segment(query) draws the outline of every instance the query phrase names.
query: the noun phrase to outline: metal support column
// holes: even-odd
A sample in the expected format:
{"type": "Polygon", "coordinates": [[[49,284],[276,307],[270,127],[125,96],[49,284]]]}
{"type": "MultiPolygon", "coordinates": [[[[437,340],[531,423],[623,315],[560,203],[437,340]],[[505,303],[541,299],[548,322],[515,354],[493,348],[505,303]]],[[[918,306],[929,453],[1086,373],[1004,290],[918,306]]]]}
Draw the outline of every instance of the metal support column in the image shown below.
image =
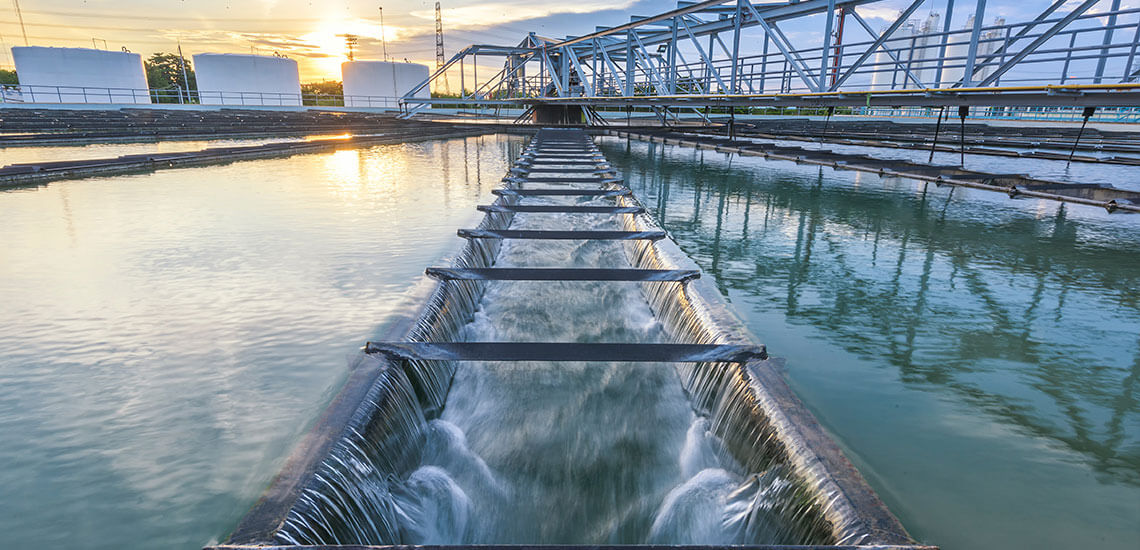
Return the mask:
{"type": "Polygon", "coordinates": [[[1095,85],[1102,83],[1107,57],[1110,51],[1108,47],[1111,44],[1114,31],[1117,21],[1117,12],[1120,8],[1121,0],[1113,0],[1111,6],[1102,44],[1093,81],[1095,85]]]}
{"type": "Polygon", "coordinates": [[[983,21],[985,13],[986,0],[976,0],[976,8],[974,16],[974,23],[971,35],[966,62],[963,74],[962,87],[971,87],[973,84],[973,76],[983,21]]]}
{"type": "Polygon", "coordinates": [[[826,17],[821,55],[821,62],[818,83],[818,90],[824,90],[828,89],[827,80],[828,65],[834,21],[835,21],[835,10],[836,0],[828,0],[827,10],[825,16],[826,17]]]}

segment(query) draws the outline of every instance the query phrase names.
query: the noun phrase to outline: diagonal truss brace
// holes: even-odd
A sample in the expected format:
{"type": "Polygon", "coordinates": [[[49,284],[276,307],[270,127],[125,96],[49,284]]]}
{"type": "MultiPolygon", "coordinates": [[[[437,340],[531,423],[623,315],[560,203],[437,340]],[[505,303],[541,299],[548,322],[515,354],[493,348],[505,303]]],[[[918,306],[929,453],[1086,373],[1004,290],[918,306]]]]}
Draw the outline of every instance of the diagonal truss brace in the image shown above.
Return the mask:
{"type": "MultiPolygon", "coordinates": [[[[845,73],[833,83],[830,90],[836,90],[864,64],[879,48],[883,48],[897,64],[899,62],[892,52],[883,45],[894,33],[897,29],[901,27],[916,10],[923,4],[924,0],[914,0],[899,16],[851,66],[847,69],[845,73]]],[[[866,27],[866,23],[857,15],[854,9],[849,12],[856,17],[854,18],[866,27]]],[[[906,69],[907,74],[921,87],[921,83],[906,69]]],[[[873,36],[873,31],[868,30],[873,36]]]]}
{"type": "Polygon", "coordinates": [[[749,13],[757,22],[757,23],[772,40],[791,67],[795,70],[798,75],[812,92],[818,92],[820,91],[816,84],[815,80],[810,76],[805,67],[801,66],[801,63],[797,56],[793,56],[786,38],[781,31],[778,35],[774,29],[775,24],[769,24],[759,13],[749,0],[742,0],[743,5],[747,8],[749,13]]]}
{"type": "Polygon", "coordinates": [[[1086,0],[1068,14],[1000,66],[995,69],[993,73],[975,86],[981,87],[989,86],[1019,62],[1066,27],[1074,20],[1083,14],[1100,0],[1086,0]]]}
{"type": "MultiPolygon", "coordinates": [[[[889,57],[898,69],[902,70],[905,76],[910,80],[919,88],[926,88],[926,86],[898,57],[895,50],[890,49],[886,46],[885,41],[881,47],[882,51],[889,57]]],[[[873,29],[853,8],[849,13],[855,21],[859,23],[870,36],[876,36],[873,29]]],[[[832,86],[829,90],[833,91],[837,89],[838,80],[837,84],[832,86]]],[[[857,65],[852,66],[857,68],[857,65]]]]}

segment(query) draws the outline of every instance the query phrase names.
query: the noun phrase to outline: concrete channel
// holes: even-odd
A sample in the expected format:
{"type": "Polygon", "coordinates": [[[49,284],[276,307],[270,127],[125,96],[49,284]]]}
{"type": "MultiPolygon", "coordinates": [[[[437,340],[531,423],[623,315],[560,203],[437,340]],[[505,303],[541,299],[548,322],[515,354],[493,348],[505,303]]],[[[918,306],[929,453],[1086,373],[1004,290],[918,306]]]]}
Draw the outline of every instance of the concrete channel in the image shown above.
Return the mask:
{"type": "MultiPolygon", "coordinates": [[[[787,525],[788,544],[798,548],[850,548],[909,549],[931,548],[915,542],[785,382],[778,363],[734,313],[711,282],[700,278],[700,269],[671,241],[635,198],[583,130],[543,129],[533,138],[503,182],[478,228],[458,231],[465,242],[451,266],[427,269],[427,276],[409,298],[405,314],[390,323],[380,341],[367,343],[355,361],[347,382],[287,460],[278,476],[225,542],[212,549],[293,548],[404,548],[399,524],[386,525],[382,505],[358,502],[376,495],[350,486],[362,472],[398,480],[415,467],[424,439],[417,424],[399,421],[400,409],[412,407],[418,419],[437,417],[446,406],[451,383],[463,361],[557,361],[660,362],[676,370],[694,413],[709,420],[729,459],[756,483],[778,471],[793,498],[767,503],[772,524],[787,525]],[[670,338],[667,343],[464,342],[461,331],[479,308],[489,281],[633,281],[670,338]],[[498,254],[506,239],[563,239],[616,241],[624,251],[629,268],[496,268],[498,254]],[[536,211],[586,213],[617,218],[622,231],[531,230],[511,228],[518,212],[536,212],[528,199],[549,197],[577,200],[586,197],[608,203],[586,211],[572,202],[536,211]],[[581,169],[556,168],[570,164],[581,165],[581,169]]],[[[527,545],[414,546],[418,548],[518,549],[527,545]]],[[[638,545],[642,548],[723,548],[719,546],[638,545]]],[[[790,547],[765,543],[726,547],[760,549],[790,547]]],[[[581,548],[572,544],[543,547],[581,548]]],[[[603,545],[596,548],[625,548],[620,545],[603,545]]]]}

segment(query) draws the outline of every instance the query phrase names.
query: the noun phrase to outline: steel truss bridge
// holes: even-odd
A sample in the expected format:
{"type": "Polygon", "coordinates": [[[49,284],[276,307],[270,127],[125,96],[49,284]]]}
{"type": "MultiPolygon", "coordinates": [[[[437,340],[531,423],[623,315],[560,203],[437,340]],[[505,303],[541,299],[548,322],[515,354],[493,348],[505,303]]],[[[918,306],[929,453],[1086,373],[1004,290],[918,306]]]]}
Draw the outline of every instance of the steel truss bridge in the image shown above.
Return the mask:
{"type": "Polygon", "coordinates": [[[631,16],[629,24],[598,28],[591,34],[554,39],[530,33],[515,46],[472,45],[463,49],[401,99],[405,118],[432,106],[534,107],[542,104],[651,109],[658,113],[712,107],[775,107],[1016,106],[1045,110],[1067,107],[1113,108],[1140,118],[1140,7],[1130,7],[1119,0],[1055,0],[1030,19],[1010,22],[1012,14],[1025,13],[1024,1],[984,0],[846,0],[712,0],[700,2],[682,1],[671,11],[650,16],[631,16]],[[424,88],[441,90],[438,81],[450,71],[458,71],[461,92],[451,97],[415,98],[424,88]],[[502,68],[487,78],[478,78],[479,61],[491,57],[502,68]],[[889,24],[877,28],[868,19],[886,14],[889,24]]]}

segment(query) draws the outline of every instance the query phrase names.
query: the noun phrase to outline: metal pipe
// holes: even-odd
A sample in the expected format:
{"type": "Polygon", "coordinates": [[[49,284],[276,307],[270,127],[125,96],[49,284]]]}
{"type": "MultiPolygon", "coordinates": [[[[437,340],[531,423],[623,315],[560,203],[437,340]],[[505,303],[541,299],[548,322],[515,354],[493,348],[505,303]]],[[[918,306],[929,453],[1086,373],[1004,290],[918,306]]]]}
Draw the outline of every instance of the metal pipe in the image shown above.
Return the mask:
{"type": "Polygon", "coordinates": [[[1083,121],[1070,153],[1066,164],[1066,168],[1070,165],[1086,126],[1090,118],[1095,113],[1096,107],[1087,107],[1082,111],[1083,121]]]}
{"type": "Polygon", "coordinates": [[[967,118],[969,111],[969,106],[964,105],[959,107],[958,112],[960,120],[960,166],[964,168],[964,158],[965,141],[964,137],[966,116],[967,118]]]}
{"type": "Polygon", "coordinates": [[[944,113],[945,109],[945,105],[940,108],[932,143],[928,160],[928,163],[932,163],[939,135],[944,113]]]}

